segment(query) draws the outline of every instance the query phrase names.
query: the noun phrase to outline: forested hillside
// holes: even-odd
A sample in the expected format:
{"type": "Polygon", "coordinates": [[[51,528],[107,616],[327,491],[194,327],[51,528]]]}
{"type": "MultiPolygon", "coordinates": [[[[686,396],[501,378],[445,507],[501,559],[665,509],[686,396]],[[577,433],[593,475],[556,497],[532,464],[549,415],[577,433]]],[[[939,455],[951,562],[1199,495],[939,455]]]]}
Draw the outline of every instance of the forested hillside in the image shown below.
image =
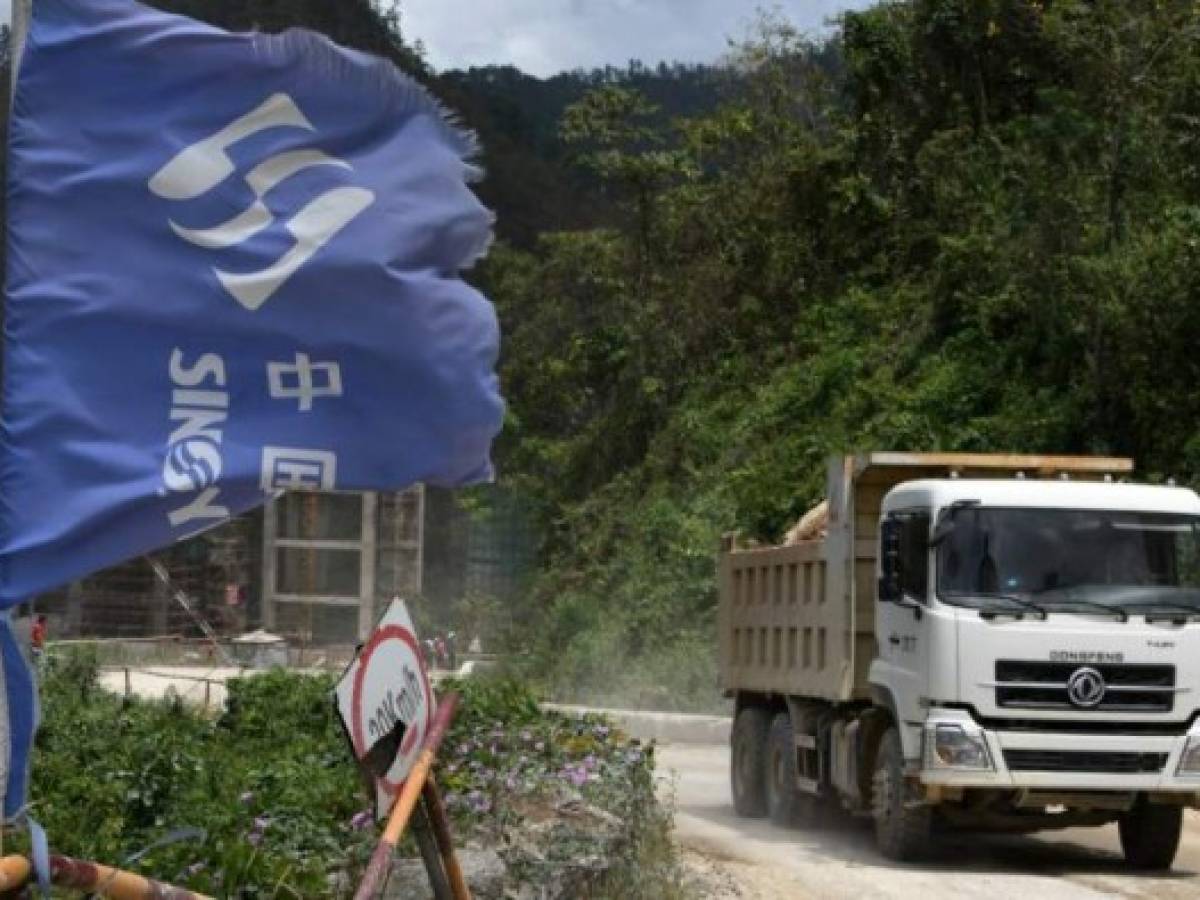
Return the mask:
{"type": "Polygon", "coordinates": [[[503,376],[512,411],[498,454],[503,480],[536,500],[545,539],[542,571],[524,600],[520,645],[533,653],[531,668],[562,694],[673,704],[714,697],[714,553],[720,532],[735,528],[770,539],[819,496],[825,455],[857,448],[1131,453],[1145,476],[1200,477],[1200,357],[1192,347],[1200,333],[1200,53],[1200,18],[1192,2],[1140,4],[1101,0],[911,0],[848,15],[830,48],[814,48],[775,24],[733,62],[746,83],[717,110],[666,126],[634,92],[606,85],[566,112],[563,127],[574,159],[600,177],[619,209],[609,228],[545,233],[531,250],[499,245],[482,274],[506,327],[503,376]]]}
{"type": "Polygon", "coordinates": [[[478,186],[482,197],[498,212],[498,231],[506,240],[529,248],[543,232],[592,227],[612,220],[614,209],[602,183],[572,163],[560,134],[560,121],[567,108],[595,89],[616,86],[637,91],[656,104],[656,125],[666,128],[675,117],[705,113],[715,108],[736,82],[727,70],[704,66],[661,65],[652,69],[635,62],[628,67],[566,72],[547,79],[531,77],[508,65],[439,73],[430,85],[463,120],[480,135],[487,178],[478,186]]]}

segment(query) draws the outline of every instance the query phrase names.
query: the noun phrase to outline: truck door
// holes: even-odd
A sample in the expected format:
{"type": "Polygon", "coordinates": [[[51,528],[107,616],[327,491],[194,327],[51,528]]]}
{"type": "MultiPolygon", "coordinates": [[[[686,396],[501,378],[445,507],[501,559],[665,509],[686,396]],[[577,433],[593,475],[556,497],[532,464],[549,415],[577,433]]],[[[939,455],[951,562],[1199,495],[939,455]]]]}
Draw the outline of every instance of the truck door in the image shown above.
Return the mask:
{"type": "Polygon", "coordinates": [[[929,510],[911,510],[889,513],[880,552],[886,557],[890,552],[899,569],[889,591],[881,581],[876,614],[877,657],[871,668],[871,682],[889,688],[902,722],[917,722],[924,719],[920,700],[928,695],[928,680],[930,653],[928,604],[930,575],[930,552],[929,543],[931,520],[929,510]]]}

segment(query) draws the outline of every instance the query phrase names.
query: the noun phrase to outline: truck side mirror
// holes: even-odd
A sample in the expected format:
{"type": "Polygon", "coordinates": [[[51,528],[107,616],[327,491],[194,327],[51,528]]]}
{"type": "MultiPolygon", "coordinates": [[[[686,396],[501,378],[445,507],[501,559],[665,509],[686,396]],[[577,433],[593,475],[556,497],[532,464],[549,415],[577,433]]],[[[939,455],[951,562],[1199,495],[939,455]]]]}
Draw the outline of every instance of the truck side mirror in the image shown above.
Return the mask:
{"type": "Polygon", "coordinates": [[[901,537],[903,522],[897,518],[888,518],[883,521],[880,528],[881,575],[877,592],[879,602],[898,602],[902,597],[902,586],[901,537]]]}

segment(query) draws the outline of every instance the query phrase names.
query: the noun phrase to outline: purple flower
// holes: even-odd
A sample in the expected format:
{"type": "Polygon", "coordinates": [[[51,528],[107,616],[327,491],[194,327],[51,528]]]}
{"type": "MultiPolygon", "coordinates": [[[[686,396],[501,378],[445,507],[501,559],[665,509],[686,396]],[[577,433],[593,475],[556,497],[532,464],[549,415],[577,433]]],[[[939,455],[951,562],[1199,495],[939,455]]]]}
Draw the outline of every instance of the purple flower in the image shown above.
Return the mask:
{"type": "Polygon", "coordinates": [[[538,741],[535,745],[534,749],[539,753],[543,751],[545,747],[544,741],[538,741]]]}
{"type": "Polygon", "coordinates": [[[594,730],[595,734],[599,737],[603,738],[608,736],[610,733],[610,728],[605,725],[598,725],[594,730]]]}
{"type": "Polygon", "coordinates": [[[250,791],[245,791],[240,795],[239,800],[243,805],[248,805],[253,802],[255,794],[250,791]]]}
{"type": "Polygon", "coordinates": [[[448,809],[458,806],[461,802],[461,798],[457,793],[449,792],[444,797],[444,802],[448,809]]]}
{"type": "Polygon", "coordinates": [[[373,817],[369,810],[362,810],[354,815],[351,819],[349,824],[352,829],[357,831],[366,828],[371,824],[373,817]]]}
{"type": "Polygon", "coordinates": [[[518,780],[515,773],[510,773],[507,777],[505,783],[508,790],[515,791],[518,786],[518,780]]]}
{"type": "Polygon", "coordinates": [[[265,816],[259,816],[254,819],[254,829],[260,832],[264,831],[270,826],[270,819],[265,816]]]}
{"type": "Polygon", "coordinates": [[[483,795],[480,791],[471,791],[467,796],[467,802],[472,811],[478,814],[486,813],[490,810],[491,804],[487,797],[483,795]]]}
{"type": "Polygon", "coordinates": [[[588,755],[582,762],[583,767],[588,770],[592,770],[598,767],[598,759],[593,755],[588,755]]]}
{"type": "Polygon", "coordinates": [[[576,787],[582,787],[588,780],[588,773],[582,766],[567,766],[563,772],[563,776],[576,787]]]}
{"type": "Polygon", "coordinates": [[[632,764],[641,761],[643,755],[641,750],[635,749],[631,749],[626,754],[626,761],[632,764]]]}
{"type": "Polygon", "coordinates": [[[247,839],[248,843],[252,846],[257,847],[262,843],[263,836],[260,832],[252,832],[247,839]]]}
{"type": "Polygon", "coordinates": [[[521,738],[523,742],[527,743],[531,741],[533,736],[531,731],[528,729],[524,729],[521,733],[521,738]]]}

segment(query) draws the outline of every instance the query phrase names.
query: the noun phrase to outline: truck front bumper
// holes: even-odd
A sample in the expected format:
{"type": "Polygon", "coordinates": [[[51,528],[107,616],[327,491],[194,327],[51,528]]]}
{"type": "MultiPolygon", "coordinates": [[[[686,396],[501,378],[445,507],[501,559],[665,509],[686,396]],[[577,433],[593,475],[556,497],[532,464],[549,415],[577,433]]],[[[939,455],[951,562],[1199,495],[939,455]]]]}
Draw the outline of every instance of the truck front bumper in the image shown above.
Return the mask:
{"type": "Polygon", "coordinates": [[[1138,791],[1194,795],[1193,802],[1200,801],[1200,768],[1190,772],[1180,767],[1191,739],[1193,747],[1200,742],[1200,719],[1186,735],[1090,734],[992,730],[981,728],[966,711],[934,709],[923,729],[919,778],[924,785],[959,788],[1034,789],[1065,791],[1138,791]],[[938,742],[948,735],[958,741],[958,732],[972,752],[964,753],[971,765],[947,765],[938,751],[938,742]],[[986,748],[986,754],[973,751],[979,747],[986,748]]]}

